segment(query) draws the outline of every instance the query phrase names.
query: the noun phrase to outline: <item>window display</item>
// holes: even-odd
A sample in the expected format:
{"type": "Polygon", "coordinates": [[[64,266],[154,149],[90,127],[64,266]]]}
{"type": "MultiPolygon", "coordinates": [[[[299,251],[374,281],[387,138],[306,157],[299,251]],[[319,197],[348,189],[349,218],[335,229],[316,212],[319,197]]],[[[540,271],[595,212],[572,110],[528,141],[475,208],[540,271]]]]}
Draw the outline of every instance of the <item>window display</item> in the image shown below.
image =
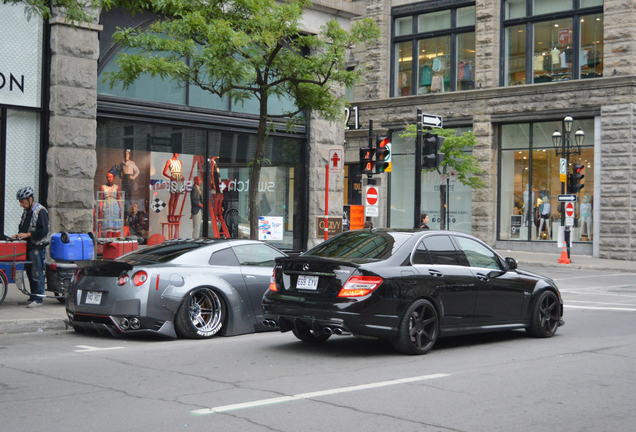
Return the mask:
{"type": "MultiPolygon", "coordinates": [[[[546,241],[556,241],[561,223],[561,207],[556,195],[561,194],[560,169],[560,158],[551,145],[551,134],[556,129],[560,129],[561,123],[557,121],[505,125],[501,125],[500,178],[500,201],[499,240],[546,241]]],[[[579,155],[571,155],[568,169],[570,173],[574,164],[581,164],[585,166],[584,188],[575,204],[575,225],[572,230],[573,234],[573,241],[591,241],[593,232],[592,219],[592,199],[594,188],[594,174],[593,166],[594,154],[593,143],[587,143],[579,155]]],[[[588,136],[594,136],[593,120],[577,120],[577,127],[581,127],[588,136]]]]}
{"type": "MultiPolygon", "coordinates": [[[[102,237],[136,236],[145,241],[160,242],[167,239],[204,236],[249,238],[249,208],[248,204],[250,165],[255,147],[255,135],[242,133],[213,131],[109,119],[98,119],[97,172],[104,172],[106,177],[96,175],[95,186],[98,198],[95,210],[96,232],[102,237]]],[[[257,185],[261,216],[281,217],[284,237],[271,243],[281,247],[294,248],[294,219],[300,202],[295,197],[302,196],[302,184],[295,181],[300,171],[302,140],[272,136],[267,141],[265,154],[268,164],[263,166],[260,181],[257,185]]]]}
{"type": "Polygon", "coordinates": [[[412,42],[406,42],[402,43],[396,44],[396,62],[395,69],[397,72],[397,78],[395,82],[396,87],[395,92],[396,96],[406,96],[411,94],[412,82],[412,65],[413,63],[412,42]]]}
{"type": "Polygon", "coordinates": [[[602,76],[603,66],[603,18],[602,14],[584,16],[580,20],[580,74],[581,78],[593,78],[602,76]]]}
{"type": "Polygon", "coordinates": [[[444,37],[424,39],[419,41],[418,50],[418,94],[434,93],[443,92],[450,90],[450,37],[446,36],[444,37]]]}
{"type": "Polygon", "coordinates": [[[537,83],[542,82],[559,81],[572,79],[573,50],[572,31],[572,19],[563,19],[554,21],[542,22],[534,25],[534,40],[533,69],[533,82],[537,83]]]}

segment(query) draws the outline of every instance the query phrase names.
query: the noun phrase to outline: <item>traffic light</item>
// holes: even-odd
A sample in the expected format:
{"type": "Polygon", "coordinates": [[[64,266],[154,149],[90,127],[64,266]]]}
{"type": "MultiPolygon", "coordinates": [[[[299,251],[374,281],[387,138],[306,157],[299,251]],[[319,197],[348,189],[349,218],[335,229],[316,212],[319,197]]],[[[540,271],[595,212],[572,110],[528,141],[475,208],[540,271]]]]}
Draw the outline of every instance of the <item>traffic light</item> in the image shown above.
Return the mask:
{"type": "Polygon", "coordinates": [[[376,149],[369,147],[365,147],[360,149],[360,171],[364,174],[371,175],[375,173],[375,162],[374,158],[376,149]]]}
{"type": "Polygon", "coordinates": [[[445,139],[444,137],[428,133],[423,136],[422,153],[421,168],[424,169],[437,168],[441,163],[444,155],[439,152],[445,139]]]}
{"type": "Polygon", "coordinates": [[[391,157],[391,142],[389,137],[382,136],[377,138],[376,143],[376,154],[375,173],[382,173],[386,171],[390,171],[391,157]]]}
{"type": "Polygon", "coordinates": [[[568,194],[577,194],[585,185],[580,183],[584,177],[582,172],[586,165],[580,164],[574,164],[573,167],[572,173],[568,175],[568,194]]]}

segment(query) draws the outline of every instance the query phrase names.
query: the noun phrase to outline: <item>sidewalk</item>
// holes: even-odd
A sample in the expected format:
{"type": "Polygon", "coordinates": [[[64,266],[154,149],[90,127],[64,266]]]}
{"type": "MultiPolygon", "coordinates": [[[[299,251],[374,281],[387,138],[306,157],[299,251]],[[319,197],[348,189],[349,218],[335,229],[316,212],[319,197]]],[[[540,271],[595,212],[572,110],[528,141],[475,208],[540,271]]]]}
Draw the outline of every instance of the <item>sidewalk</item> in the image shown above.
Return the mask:
{"type": "Polygon", "coordinates": [[[555,249],[555,253],[544,253],[503,250],[496,250],[502,257],[511,257],[517,260],[520,268],[527,266],[556,267],[569,269],[605,270],[623,272],[636,272],[636,262],[632,261],[595,258],[591,256],[583,255],[571,255],[571,264],[558,264],[557,261],[560,255],[560,250],[555,249]]]}
{"type": "Polygon", "coordinates": [[[29,298],[23,294],[16,288],[14,284],[10,284],[5,300],[0,305],[0,334],[11,333],[26,333],[42,331],[59,330],[64,330],[66,327],[64,322],[66,315],[64,304],[60,303],[57,299],[45,299],[43,306],[31,309],[17,303],[26,301],[29,298]]]}

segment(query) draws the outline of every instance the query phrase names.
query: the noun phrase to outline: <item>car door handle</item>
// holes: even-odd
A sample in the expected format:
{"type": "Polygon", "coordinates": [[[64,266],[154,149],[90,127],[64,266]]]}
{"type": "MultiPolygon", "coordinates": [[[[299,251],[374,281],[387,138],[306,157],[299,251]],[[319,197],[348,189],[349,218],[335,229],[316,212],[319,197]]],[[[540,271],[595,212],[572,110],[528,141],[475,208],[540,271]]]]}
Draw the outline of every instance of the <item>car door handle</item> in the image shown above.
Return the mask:
{"type": "Polygon", "coordinates": [[[245,278],[249,278],[252,279],[250,278],[255,278],[258,276],[252,275],[251,275],[247,274],[249,275],[244,275],[245,278]]]}
{"type": "Polygon", "coordinates": [[[488,282],[489,280],[488,276],[484,275],[480,273],[477,273],[476,278],[483,282],[488,282]]]}
{"type": "Polygon", "coordinates": [[[434,270],[429,270],[429,274],[435,277],[443,277],[443,275],[440,271],[434,270]]]}

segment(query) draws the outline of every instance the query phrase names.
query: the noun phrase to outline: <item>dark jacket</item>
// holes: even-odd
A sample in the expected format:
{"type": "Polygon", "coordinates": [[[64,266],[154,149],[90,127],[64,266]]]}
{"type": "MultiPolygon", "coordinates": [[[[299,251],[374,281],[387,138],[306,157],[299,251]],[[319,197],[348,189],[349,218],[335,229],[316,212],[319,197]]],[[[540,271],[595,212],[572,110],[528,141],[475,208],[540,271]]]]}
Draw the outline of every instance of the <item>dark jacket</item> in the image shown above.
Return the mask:
{"type": "Polygon", "coordinates": [[[191,214],[194,215],[198,214],[201,209],[201,205],[203,204],[203,199],[201,189],[197,186],[193,186],[190,194],[191,206],[191,214]]]}
{"type": "Polygon", "coordinates": [[[422,229],[427,230],[431,228],[426,224],[425,223],[421,223],[419,227],[419,229],[422,229]]]}
{"type": "MultiPolygon", "coordinates": [[[[35,224],[35,230],[31,232],[31,236],[28,242],[28,247],[33,248],[37,247],[41,248],[47,245],[38,245],[38,242],[45,240],[49,233],[49,221],[48,212],[43,206],[38,214],[38,218],[35,224]]],[[[31,220],[33,215],[33,205],[30,209],[24,211],[19,227],[19,233],[30,233],[31,220]]]]}

